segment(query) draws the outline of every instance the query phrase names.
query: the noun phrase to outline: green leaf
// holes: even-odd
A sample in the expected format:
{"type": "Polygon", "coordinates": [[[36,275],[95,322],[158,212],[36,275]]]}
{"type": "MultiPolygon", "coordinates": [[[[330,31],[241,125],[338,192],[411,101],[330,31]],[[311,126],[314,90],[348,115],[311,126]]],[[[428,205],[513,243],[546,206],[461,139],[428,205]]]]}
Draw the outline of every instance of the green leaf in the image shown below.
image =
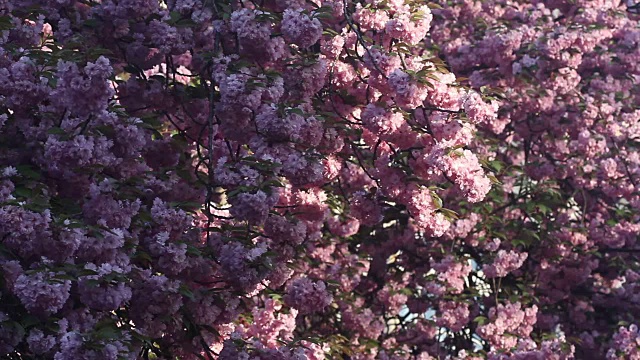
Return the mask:
{"type": "Polygon", "coordinates": [[[98,28],[100,26],[100,22],[99,20],[95,18],[85,20],[82,24],[83,26],[88,27],[94,29],[98,28]]]}
{"type": "Polygon", "coordinates": [[[66,135],[66,132],[62,129],[58,127],[51,127],[47,132],[48,134],[57,135],[66,135]]]}
{"type": "Polygon", "coordinates": [[[114,323],[113,325],[104,326],[94,332],[94,337],[99,340],[105,340],[116,339],[120,337],[120,333],[114,323]]]}
{"type": "Polygon", "coordinates": [[[473,322],[477,323],[478,325],[482,325],[488,322],[490,320],[486,317],[482,316],[476,316],[478,317],[474,318],[473,322]]]}
{"type": "Polygon", "coordinates": [[[455,220],[459,219],[459,214],[451,209],[441,208],[438,210],[447,218],[451,220],[455,220]]]}
{"type": "Polygon", "coordinates": [[[197,257],[202,256],[202,251],[192,245],[187,245],[187,248],[186,253],[190,255],[197,256],[197,257]]]}
{"type": "Polygon", "coordinates": [[[434,192],[432,192],[431,195],[433,202],[433,203],[437,210],[438,209],[442,209],[443,205],[443,202],[441,198],[434,192]]]}
{"type": "Polygon", "coordinates": [[[295,114],[302,116],[305,116],[305,114],[303,110],[299,108],[290,108],[286,109],[287,114],[288,113],[295,114]]]}
{"type": "Polygon", "coordinates": [[[76,277],[69,274],[58,274],[54,276],[53,279],[62,280],[67,280],[74,281],[78,279],[76,277]]]}
{"type": "Polygon", "coordinates": [[[30,198],[32,195],[32,190],[25,187],[17,187],[13,192],[13,194],[19,197],[26,198],[30,198]]]}
{"type": "Polygon", "coordinates": [[[30,179],[36,180],[40,180],[41,176],[40,172],[36,171],[29,165],[17,165],[16,168],[20,174],[30,179]]]}
{"type": "Polygon", "coordinates": [[[30,315],[25,315],[21,320],[21,324],[23,328],[28,328],[32,327],[32,326],[40,323],[41,322],[37,317],[30,315]]]}
{"type": "Polygon", "coordinates": [[[487,176],[491,182],[492,184],[501,185],[503,184],[495,177],[495,176],[491,174],[487,174],[487,176]]]}
{"type": "Polygon", "coordinates": [[[195,295],[191,290],[186,287],[187,286],[182,285],[179,289],[179,293],[193,301],[195,301],[196,300],[195,295]]]}
{"type": "Polygon", "coordinates": [[[9,30],[13,29],[14,27],[14,25],[10,16],[6,15],[0,17],[0,31],[9,30]]]}
{"type": "Polygon", "coordinates": [[[492,169],[499,173],[504,167],[504,163],[498,160],[492,160],[494,161],[489,161],[488,163],[492,169]]]}

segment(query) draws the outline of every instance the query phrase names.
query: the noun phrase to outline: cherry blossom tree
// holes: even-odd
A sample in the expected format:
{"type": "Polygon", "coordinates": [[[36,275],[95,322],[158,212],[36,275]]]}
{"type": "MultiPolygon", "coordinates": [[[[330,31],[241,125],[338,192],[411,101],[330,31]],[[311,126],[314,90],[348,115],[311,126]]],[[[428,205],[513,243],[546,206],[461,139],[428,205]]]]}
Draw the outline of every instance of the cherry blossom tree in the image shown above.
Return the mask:
{"type": "Polygon", "coordinates": [[[473,209],[476,227],[459,239],[471,247],[486,246],[495,255],[477,263],[490,283],[494,297],[482,310],[478,331],[486,351],[502,350],[501,358],[524,358],[537,351],[539,358],[566,358],[572,354],[579,359],[624,359],[637,357],[637,337],[638,197],[637,123],[640,119],[639,17],[632,4],[618,1],[463,2],[459,0],[434,11],[436,20],[428,40],[432,46],[438,46],[455,75],[469,79],[463,84],[502,100],[497,119],[484,126],[472,150],[485,155],[503,185],[495,188],[485,203],[473,209]],[[513,314],[531,309],[535,304],[537,313],[533,321],[513,314]],[[537,349],[522,330],[534,325],[530,337],[537,345],[537,349]],[[502,332],[516,336],[509,340],[496,338],[502,332]],[[515,300],[519,310],[508,310],[515,300]],[[522,323],[517,329],[507,321],[522,323]],[[557,345],[545,345],[545,341],[554,341],[557,345]]]}
{"type": "Polygon", "coordinates": [[[565,359],[633,358],[638,356],[638,218],[640,162],[634,137],[640,118],[640,21],[632,5],[616,1],[451,1],[438,4],[409,1],[285,0],[249,1],[203,0],[114,0],[92,1],[4,0],[0,6],[0,356],[15,359],[565,359]]]}

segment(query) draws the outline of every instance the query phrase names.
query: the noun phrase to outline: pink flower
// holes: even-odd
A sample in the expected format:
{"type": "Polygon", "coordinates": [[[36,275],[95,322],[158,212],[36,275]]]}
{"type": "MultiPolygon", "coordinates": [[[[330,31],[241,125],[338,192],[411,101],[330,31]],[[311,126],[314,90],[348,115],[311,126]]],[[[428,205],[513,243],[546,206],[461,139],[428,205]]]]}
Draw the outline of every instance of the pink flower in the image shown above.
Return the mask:
{"type": "Polygon", "coordinates": [[[495,348],[508,350],[515,346],[519,337],[528,337],[533,330],[533,326],[536,322],[538,309],[536,305],[522,310],[522,303],[517,302],[505,305],[499,304],[489,311],[489,323],[478,327],[478,333],[485,339],[495,348]]]}
{"type": "Polygon", "coordinates": [[[439,314],[437,317],[437,324],[440,326],[446,327],[455,332],[461,331],[468,323],[470,314],[468,305],[462,302],[449,301],[445,302],[440,302],[439,307],[439,314]]]}
{"type": "Polygon", "coordinates": [[[491,103],[485,102],[477,92],[470,91],[463,102],[463,108],[470,122],[474,124],[485,123],[490,123],[497,118],[497,113],[500,105],[495,101],[491,101],[491,103]]]}
{"type": "Polygon", "coordinates": [[[401,107],[405,107],[409,109],[414,109],[420,106],[425,100],[428,94],[428,90],[427,86],[420,84],[413,80],[409,74],[399,69],[395,69],[389,76],[388,81],[390,88],[394,91],[393,95],[395,100],[401,107]]]}
{"type": "Polygon", "coordinates": [[[309,17],[308,15],[304,14],[302,9],[286,9],[283,14],[283,19],[281,25],[281,30],[286,40],[295,44],[303,48],[309,47],[317,42],[322,35],[322,25],[318,19],[309,17]]]}
{"type": "Polygon", "coordinates": [[[511,272],[521,267],[529,255],[526,253],[519,253],[512,251],[499,250],[492,264],[484,265],[483,271],[487,278],[504,277],[511,272]]]}
{"type": "Polygon", "coordinates": [[[438,160],[438,166],[442,172],[446,174],[457,185],[459,190],[465,195],[470,202],[479,202],[484,198],[491,188],[491,182],[486,176],[475,154],[466,149],[462,151],[456,150],[449,155],[445,156],[438,160]]]}
{"type": "Polygon", "coordinates": [[[287,288],[287,292],[283,299],[287,305],[297,309],[302,314],[308,314],[316,312],[320,312],[333,301],[332,295],[328,293],[324,282],[320,281],[314,282],[306,277],[300,277],[290,282],[287,288]]]}
{"type": "Polygon", "coordinates": [[[362,113],[361,118],[364,126],[375,134],[380,135],[393,133],[398,130],[404,121],[403,114],[398,113],[387,110],[372,104],[368,104],[362,113]]]}

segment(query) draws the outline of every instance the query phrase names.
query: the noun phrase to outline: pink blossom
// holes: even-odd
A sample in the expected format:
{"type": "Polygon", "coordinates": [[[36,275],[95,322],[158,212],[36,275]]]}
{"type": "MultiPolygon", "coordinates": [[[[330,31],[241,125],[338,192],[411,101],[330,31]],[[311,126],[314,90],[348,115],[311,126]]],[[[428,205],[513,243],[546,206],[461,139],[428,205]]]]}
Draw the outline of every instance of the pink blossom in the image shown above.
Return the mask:
{"type": "Polygon", "coordinates": [[[295,44],[303,48],[306,48],[316,43],[320,38],[322,34],[322,25],[318,19],[312,18],[303,13],[301,9],[285,9],[281,26],[281,30],[286,40],[295,44]]]}
{"type": "Polygon", "coordinates": [[[437,325],[446,327],[455,332],[462,330],[466,325],[469,320],[469,315],[470,313],[467,304],[449,301],[439,303],[439,314],[437,317],[437,325]]]}
{"type": "Polygon", "coordinates": [[[483,267],[483,272],[488,278],[503,277],[521,267],[528,256],[528,253],[519,253],[512,251],[499,250],[492,264],[488,264],[483,267]]]}
{"type": "Polygon", "coordinates": [[[327,291],[324,282],[320,281],[314,282],[310,279],[306,277],[302,277],[292,280],[287,287],[287,292],[283,299],[287,305],[297,309],[302,314],[308,314],[321,311],[332,302],[333,298],[327,291]]]}

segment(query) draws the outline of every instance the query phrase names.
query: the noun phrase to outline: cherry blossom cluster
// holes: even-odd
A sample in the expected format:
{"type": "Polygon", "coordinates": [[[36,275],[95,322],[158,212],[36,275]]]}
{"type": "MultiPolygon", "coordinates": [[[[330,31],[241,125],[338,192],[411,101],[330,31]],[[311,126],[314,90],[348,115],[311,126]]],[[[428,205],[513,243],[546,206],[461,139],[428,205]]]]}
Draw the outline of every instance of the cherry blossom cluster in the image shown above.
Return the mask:
{"type": "Polygon", "coordinates": [[[624,359],[638,356],[640,190],[640,64],[640,19],[633,5],[617,0],[362,1],[358,0],[196,0],[84,1],[0,0],[0,357],[20,359],[390,359],[624,359]]]}
{"type": "MultiPolygon", "coordinates": [[[[497,107],[498,117],[480,125],[473,152],[482,155],[502,185],[489,193],[487,202],[473,206],[469,215],[447,237],[462,244],[459,252],[469,257],[474,269],[468,279],[470,288],[476,288],[485,299],[478,305],[476,322],[468,328],[482,339],[482,351],[466,348],[468,355],[509,359],[531,358],[624,359],[636,357],[637,345],[630,345],[637,323],[638,256],[638,160],[637,123],[639,119],[640,87],[638,11],[633,2],[615,1],[468,1],[440,2],[441,8],[433,10],[431,45],[440,47],[443,58],[462,82],[491,99],[477,106],[473,95],[463,105],[468,117],[482,118],[487,105],[497,107]],[[516,303],[521,304],[518,312],[536,308],[536,315],[525,322],[511,309],[508,321],[501,321],[499,316],[516,303]]],[[[463,341],[465,334],[451,334],[452,340],[463,341]]]]}
{"type": "MultiPolygon", "coordinates": [[[[449,193],[453,201],[480,202],[492,185],[471,145],[477,127],[497,117],[497,103],[461,85],[433,51],[423,47],[434,17],[429,6],[409,2],[373,3],[354,1],[178,1],[102,2],[24,0],[0,2],[0,304],[0,357],[69,359],[206,358],[316,358],[373,355],[369,344],[388,330],[384,314],[405,312],[411,276],[386,280],[388,257],[399,250],[393,244],[377,245],[391,237],[407,245],[444,235],[458,215],[441,200],[449,193]],[[354,334],[337,332],[339,321],[354,334]]],[[[391,354],[394,343],[379,352],[391,354]]]]}

